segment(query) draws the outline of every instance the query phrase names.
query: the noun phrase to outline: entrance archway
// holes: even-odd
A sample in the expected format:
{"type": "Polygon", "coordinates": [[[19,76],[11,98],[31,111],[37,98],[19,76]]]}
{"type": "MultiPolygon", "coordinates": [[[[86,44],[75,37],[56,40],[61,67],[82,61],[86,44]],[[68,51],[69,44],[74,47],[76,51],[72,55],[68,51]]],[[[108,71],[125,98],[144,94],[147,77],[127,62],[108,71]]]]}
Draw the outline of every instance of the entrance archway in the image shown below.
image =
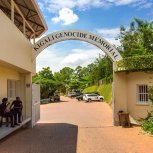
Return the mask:
{"type": "MultiPolygon", "coordinates": [[[[105,52],[112,61],[114,63],[120,60],[122,60],[122,56],[120,54],[115,48],[115,47],[108,42],[108,41],[101,37],[90,32],[88,32],[80,30],[65,30],[61,31],[58,31],[47,35],[42,38],[33,45],[33,62],[39,54],[46,48],[56,43],[67,40],[78,40],[82,41],[87,42],[95,46],[96,46],[104,52],[105,52]]],[[[113,81],[112,93],[112,97],[113,115],[113,123],[114,125],[116,121],[115,116],[115,108],[116,110],[114,103],[114,83],[113,81]]]]}
{"type": "Polygon", "coordinates": [[[33,56],[33,60],[38,56],[40,52],[41,52],[46,48],[51,45],[56,43],[59,42],[67,40],[78,40],[82,41],[87,42],[96,46],[99,48],[109,56],[112,61],[113,62],[114,62],[118,61],[122,59],[122,57],[119,52],[115,49],[113,45],[111,45],[108,41],[101,37],[90,32],[88,32],[80,30],[65,30],[61,31],[58,31],[50,34],[42,38],[37,42],[35,43],[33,47],[33,51],[34,55],[33,56]]]}

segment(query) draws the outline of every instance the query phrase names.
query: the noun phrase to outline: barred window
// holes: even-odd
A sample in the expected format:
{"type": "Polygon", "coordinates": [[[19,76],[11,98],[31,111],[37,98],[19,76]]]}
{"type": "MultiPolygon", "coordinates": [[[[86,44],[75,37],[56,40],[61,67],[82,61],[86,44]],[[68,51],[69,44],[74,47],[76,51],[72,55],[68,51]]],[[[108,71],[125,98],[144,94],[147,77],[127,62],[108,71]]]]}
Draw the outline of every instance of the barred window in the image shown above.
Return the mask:
{"type": "Polygon", "coordinates": [[[145,103],[148,103],[148,85],[137,85],[137,102],[139,103],[143,103],[141,104],[145,103]]]}

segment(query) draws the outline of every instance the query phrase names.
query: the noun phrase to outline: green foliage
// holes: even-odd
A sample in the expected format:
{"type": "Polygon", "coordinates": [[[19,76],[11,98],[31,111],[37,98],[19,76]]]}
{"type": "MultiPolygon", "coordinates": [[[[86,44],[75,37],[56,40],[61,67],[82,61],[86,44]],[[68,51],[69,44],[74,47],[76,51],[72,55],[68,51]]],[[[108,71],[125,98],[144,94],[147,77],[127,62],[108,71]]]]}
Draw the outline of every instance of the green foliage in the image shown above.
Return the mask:
{"type": "Polygon", "coordinates": [[[86,88],[81,92],[86,93],[92,93],[93,91],[93,93],[97,92],[98,86],[91,86],[86,88]]]}
{"type": "Polygon", "coordinates": [[[143,21],[137,18],[134,18],[132,22],[130,24],[130,28],[128,29],[124,28],[126,27],[121,26],[120,31],[119,39],[121,43],[121,46],[118,48],[121,52],[124,58],[125,57],[140,55],[149,54],[153,54],[153,22],[149,22],[143,21]]]}
{"type": "Polygon", "coordinates": [[[58,72],[55,72],[54,75],[55,80],[57,84],[57,90],[61,92],[62,93],[66,93],[66,90],[70,88],[70,84],[71,80],[74,70],[73,69],[68,67],[64,67],[63,69],[58,72]]]}
{"type": "Polygon", "coordinates": [[[92,73],[93,73],[93,80],[97,81],[102,79],[105,78],[106,78],[113,74],[113,66],[112,62],[107,56],[103,56],[99,55],[99,58],[96,58],[94,65],[95,63],[95,67],[92,73]]]}
{"type": "Polygon", "coordinates": [[[153,70],[153,55],[143,55],[141,56],[136,56],[124,58],[123,60],[119,61],[118,61],[116,66],[117,66],[115,71],[136,71],[145,70],[143,71],[148,70],[153,70]]]}
{"type": "Polygon", "coordinates": [[[148,133],[153,135],[153,112],[148,112],[148,114],[147,118],[142,120],[141,127],[144,131],[148,133]]]}
{"type": "Polygon", "coordinates": [[[41,99],[42,98],[47,98],[54,93],[56,89],[55,87],[56,87],[55,85],[56,83],[53,76],[52,72],[49,67],[45,68],[44,68],[34,76],[33,75],[32,81],[33,83],[40,84],[41,99]]]}
{"type": "MultiPolygon", "coordinates": [[[[141,124],[141,128],[146,132],[152,135],[153,135],[153,111],[149,111],[146,118],[144,119],[142,119],[141,124]]],[[[153,105],[153,86],[150,86],[149,89],[149,98],[151,102],[152,107],[153,105]]]]}
{"type": "Polygon", "coordinates": [[[110,84],[102,84],[104,85],[100,85],[98,89],[99,90],[97,90],[100,95],[104,96],[104,100],[108,103],[111,104],[112,100],[112,85],[110,84]]]}
{"type": "Polygon", "coordinates": [[[110,77],[106,77],[102,79],[103,84],[109,84],[113,82],[113,75],[108,76],[110,77]]]}
{"type": "Polygon", "coordinates": [[[149,89],[149,98],[153,106],[153,86],[150,86],[149,89]]]}

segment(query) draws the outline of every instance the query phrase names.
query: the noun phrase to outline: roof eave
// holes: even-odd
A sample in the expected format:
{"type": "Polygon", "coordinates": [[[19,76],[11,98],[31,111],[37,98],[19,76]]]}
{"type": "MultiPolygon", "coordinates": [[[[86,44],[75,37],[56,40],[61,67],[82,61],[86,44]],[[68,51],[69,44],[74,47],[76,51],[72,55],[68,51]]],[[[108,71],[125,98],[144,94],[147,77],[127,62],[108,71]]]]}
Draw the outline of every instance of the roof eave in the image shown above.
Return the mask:
{"type": "Polygon", "coordinates": [[[48,29],[48,27],[44,18],[40,9],[39,8],[39,7],[36,1],[35,0],[31,0],[32,3],[34,7],[38,13],[39,16],[41,21],[42,21],[43,27],[44,25],[44,30],[39,36],[39,37],[45,33],[48,29]]]}

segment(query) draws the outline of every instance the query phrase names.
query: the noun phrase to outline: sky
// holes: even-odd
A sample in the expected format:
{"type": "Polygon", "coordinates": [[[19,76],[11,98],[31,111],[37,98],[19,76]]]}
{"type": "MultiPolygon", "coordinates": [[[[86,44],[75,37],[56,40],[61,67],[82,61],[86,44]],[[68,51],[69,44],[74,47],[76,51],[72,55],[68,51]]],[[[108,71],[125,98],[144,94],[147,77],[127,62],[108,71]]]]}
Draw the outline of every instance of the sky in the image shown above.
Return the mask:
{"type": "MultiPolygon", "coordinates": [[[[128,29],[130,22],[135,18],[139,18],[145,21],[153,21],[153,0],[36,0],[39,6],[48,27],[48,30],[41,37],[45,36],[53,32],[62,30],[75,29],[81,30],[88,31],[100,36],[106,40],[113,45],[120,46],[120,42],[115,38],[118,38],[120,26],[124,26],[128,29]]],[[[91,44],[80,41],[69,40],[60,42],[50,46],[40,53],[36,59],[37,63],[36,70],[39,71],[44,67],[48,67],[48,65],[53,72],[57,72],[64,67],[70,67],[74,69],[79,65],[83,67],[93,62],[100,54],[104,55],[103,51],[91,44]]]]}

